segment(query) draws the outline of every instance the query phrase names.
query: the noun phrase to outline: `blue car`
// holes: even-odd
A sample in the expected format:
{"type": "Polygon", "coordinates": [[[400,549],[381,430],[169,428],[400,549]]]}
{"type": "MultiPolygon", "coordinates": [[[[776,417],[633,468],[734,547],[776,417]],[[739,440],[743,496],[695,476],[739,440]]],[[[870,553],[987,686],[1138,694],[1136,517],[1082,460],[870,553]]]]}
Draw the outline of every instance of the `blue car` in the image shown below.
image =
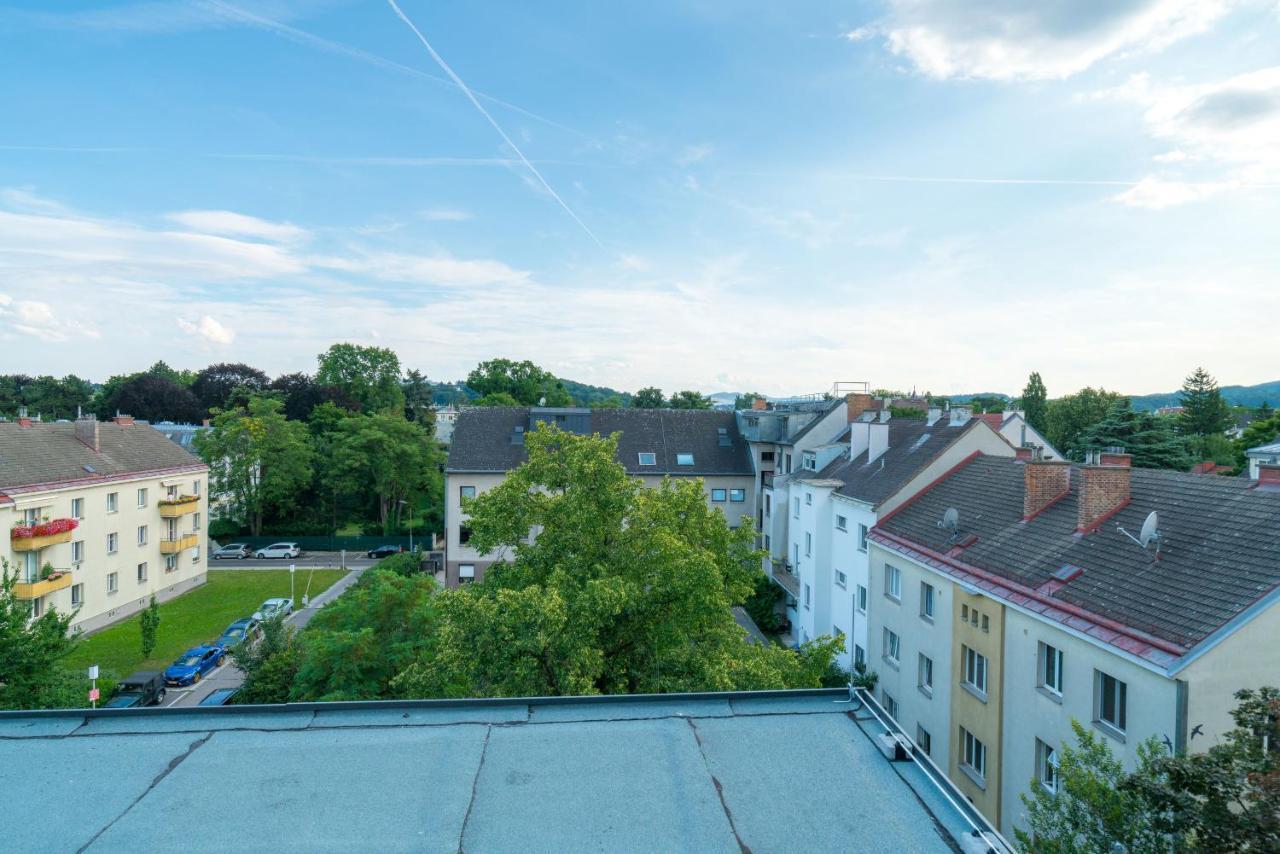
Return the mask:
{"type": "Polygon", "coordinates": [[[192,648],[178,658],[164,673],[166,685],[173,686],[183,686],[196,684],[208,673],[225,662],[226,650],[221,645],[211,644],[192,648]]]}

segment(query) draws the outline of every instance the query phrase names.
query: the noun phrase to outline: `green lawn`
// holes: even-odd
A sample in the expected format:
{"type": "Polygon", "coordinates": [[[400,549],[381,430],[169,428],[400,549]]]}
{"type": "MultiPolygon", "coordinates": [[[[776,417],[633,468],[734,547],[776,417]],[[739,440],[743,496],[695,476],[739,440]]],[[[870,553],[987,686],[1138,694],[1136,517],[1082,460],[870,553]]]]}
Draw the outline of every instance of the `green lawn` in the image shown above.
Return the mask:
{"type": "MultiPolygon", "coordinates": [[[[137,615],[81,641],[74,653],[64,660],[66,667],[83,671],[90,664],[99,664],[105,687],[139,669],[164,669],[180,654],[190,647],[216,639],[230,623],[250,615],[264,600],[274,597],[288,597],[290,590],[289,570],[211,570],[206,584],[184,595],[160,605],[161,616],[156,647],[151,658],[143,659],[141,653],[139,619],[137,615]]],[[[299,606],[305,590],[312,599],[346,574],[341,570],[300,568],[296,574],[296,593],[299,606]]]]}

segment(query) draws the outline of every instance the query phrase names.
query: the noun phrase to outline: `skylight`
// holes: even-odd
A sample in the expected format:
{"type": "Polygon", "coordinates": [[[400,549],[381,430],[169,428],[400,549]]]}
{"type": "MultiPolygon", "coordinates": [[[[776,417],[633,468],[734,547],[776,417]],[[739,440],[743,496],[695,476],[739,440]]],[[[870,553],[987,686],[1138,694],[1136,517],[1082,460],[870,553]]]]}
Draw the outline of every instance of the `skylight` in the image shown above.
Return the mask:
{"type": "Polygon", "coordinates": [[[678,453],[676,456],[677,465],[684,466],[690,466],[694,465],[694,455],[691,453],[678,453]]]}
{"type": "Polygon", "coordinates": [[[651,466],[656,465],[656,454],[652,452],[638,452],[638,464],[642,466],[651,466]]]}

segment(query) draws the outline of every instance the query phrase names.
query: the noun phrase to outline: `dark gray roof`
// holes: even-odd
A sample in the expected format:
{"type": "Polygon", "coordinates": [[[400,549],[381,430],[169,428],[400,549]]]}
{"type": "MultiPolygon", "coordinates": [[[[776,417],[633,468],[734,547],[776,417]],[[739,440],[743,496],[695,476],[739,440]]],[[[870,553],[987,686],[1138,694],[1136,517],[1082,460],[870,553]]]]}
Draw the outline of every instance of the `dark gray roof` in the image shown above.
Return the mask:
{"type": "Polygon", "coordinates": [[[857,459],[837,458],[816,474],[803,479],[825,479],[841,481],[844,485],[836,490],[837,494],[876,505],[890,496],[967,431],[979,423],[973,420],[962,426],[949,426],[945,419],[929,428],[924,420],[902,419],[889,421],[889,449],[873,462],[867,463],[868,454],[864,451],[857,459]]]}
{"type": "Polygon", "coordinates": [[[780,444],[796,444],[829,415],[835,408],[846,405],[845,398],[838,398],[826,403],[811,420],[793,435],[779,441],[780,444]]]}
{"type": "Polygon", "coordinates": [[[16,422],[0,423],[0,491],[44,484],[105,478],[137,473],[175,469],[204,468],[203,462],[151,426],[143,424],[119,425],[113,422],[99,423],[100,451],[96,453],[75,438],[75,423],[35,422],[25,428],[16,422]]]}
{"type": "Polygon", "coordinates": [[[1013,460],[983,456],[974,459],[881,523],[880,528],[940,553],[950,549],[949,534],[937,525],[948,507],[956,507],[960,513],[959,542],[974,534],[979,539],[959,552],[958,560],[1036,590],[1066,564],[1082,568],[1083,574],[1052,593],[1052,597],[1189,650],[1280,584],[1280,493],[1258,490],[1239,480],[1144,469],[1131,470],[1131,503],[1088,535],[1076,535],[1079,470],[1073,468],[1069,494],[1029,521],[1023,522],[1024,465],[1013,460]],[[1158,511],[1162,541],[1158,561],[1118,530],[1117,523],[1136,535],[1150,511],[1158,511]]]}
{"type": "MultiPolygon", "coordinates": [[[[618,459],[632,475],[754,475],[748,445],[739,434],[733,411],[705,410],[633,409],[591,409],[579,431],[604,436],[620,433],[618,459]],[[655,453],[654,466],[639,466],[638,453],[655,453]],[[693,453],[693,466],[676,465],[676,456],[681,453],[693,453]],[[719,431],[724,429],[728,445],[722,444],[719,431]]],[[[523,443],[512,443],[518,429],[531,430],[531,420],[545,420],[540,411],[527,408],[478,407],[464,410],[458,415],[446,470],[456,472],[496,472],[514,469],[528,458],[523,443]]],[[[563,410],[571,428],[585,410],[563,410]]]]}

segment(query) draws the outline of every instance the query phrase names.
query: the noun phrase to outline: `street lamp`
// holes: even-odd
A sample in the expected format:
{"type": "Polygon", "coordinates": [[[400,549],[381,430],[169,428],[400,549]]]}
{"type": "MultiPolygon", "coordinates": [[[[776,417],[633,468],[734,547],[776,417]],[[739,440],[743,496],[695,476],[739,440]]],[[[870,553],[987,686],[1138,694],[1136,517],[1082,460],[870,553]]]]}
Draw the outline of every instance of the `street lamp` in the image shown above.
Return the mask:
{"type": "MultiPolygon", "coordinates": [[[[409,530],[409,551],[413,553],[413,514],[411,509],[409,512],[408,524],[409,530]]],[[[407,501],[403,500],[399,500],[399,504],[407,507],[407,501]]]]}

